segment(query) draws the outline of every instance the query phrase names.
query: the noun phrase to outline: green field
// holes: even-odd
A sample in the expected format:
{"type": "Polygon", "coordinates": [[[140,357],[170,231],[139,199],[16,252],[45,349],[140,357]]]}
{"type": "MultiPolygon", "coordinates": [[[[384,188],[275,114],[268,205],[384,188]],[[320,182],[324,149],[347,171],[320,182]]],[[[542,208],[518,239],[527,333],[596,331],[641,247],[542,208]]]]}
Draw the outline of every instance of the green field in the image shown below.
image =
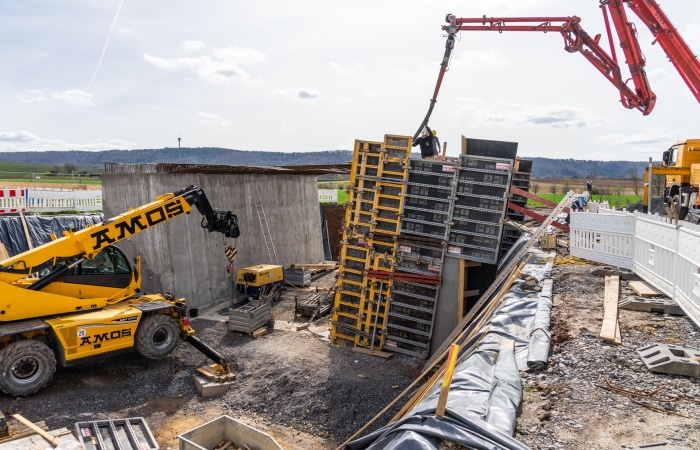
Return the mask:
{"type": "MultiPolygon", "coordinates": [[[[638,203],[642,201],[642,196],[636,195],[593,195],[590,200],[597,202],[602,202],[607,201],[611,207],[624,208],[638,203]]],[[[540,197],[558,204],[564,198],[564,194],[536,194],[540,197]]],[[[529,199],[528,200],[527,205],[532,206],[547,206],[529,199]]]]}
{"type": "Polygon", "coordinates": [[[100,171],[92,169],[76,167],[71,165],[61,166],[54,166],[38,164],[17,163],[7,162],[0,162],[0,182],[6,183],[27,184],[37,183],[58,184],[71,184],[100,185],[102,181],[98,178],[91,178],[90,174],[100,174],[100,171]]]}

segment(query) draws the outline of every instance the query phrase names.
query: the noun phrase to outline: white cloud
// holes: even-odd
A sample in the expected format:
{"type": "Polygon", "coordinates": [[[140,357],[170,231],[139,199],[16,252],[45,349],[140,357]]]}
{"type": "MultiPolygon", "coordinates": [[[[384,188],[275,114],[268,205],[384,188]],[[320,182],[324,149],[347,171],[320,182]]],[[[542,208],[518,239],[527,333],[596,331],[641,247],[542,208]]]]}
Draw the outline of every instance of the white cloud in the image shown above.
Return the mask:
{"type": "Polygon", "coordinates": [[[233,121],[226,119],[222,118],[215,114],[200,112],[196,115],[199,117],[201,123],[209,125],[215,125],[223,127],[227,127],[231,125],[233,121]]]}
{"type": "Polygon", "coordinates": [[[258,51],[234,46],[214,51],[212,56],[207,55],[196,57],[188,57],[168,58],[151,55],[147,53],[142,56],[147,63],[159,68],[176,72],[192,72],[200,80],[210,84],[222,84],[230,82],[251,86],[264,86],[264,80],[253,77],[239,65],[244,64],[253,64],[265,62],[264,55],[258,51]]]}
{"type": "Polygon", "coordinates": [[[87,92],[77,89],[73,89],[52,94],[52,98],[65,103],[72,105],[77,105],[82,106],[91,105],[93,101],[93,95],[87,92]]]}
{"type": "Polygon", "coordinates": [[[183,51],[190,52],[200,50],[206,47],[206,45],[203,41],[199,40],[194,40],[190,41],[181,42],[180,47],[183,51]]]}
{"type": "Polygon", "coordinates": [[[32,133],[25,131],[2,131],[0,134],[0,141],[5,142],[29,142],[39,140],[38,136],[32,133]]]}
{"type": "Polygon", "coordinates": [[[321,94],[317,91],[313,89],[303,88],[289,88],[287,89],[274,89],[271,93],[272,96],[275,97],[292,100],[308,100],[317,99],[321,98],[321,94]]]}
{"type": "Polygon", "coordinates": [[[552,128],[582,128],[599,126],[608,124],[608,120],[595,114],[592,109],[555,104],[535,107],[505,103],[484,104],[480,99],[459,99],[460,106],[455,112],[460,115],[465,115],[473,118],[474,122],[486,125],[496,125],[504,127],[529,127],[534,126],[552,128]]]}
{"type": "Polygon", "coordinates": [[[48,97],[44,93],[43,91],[39,90],[25,90],[17,96],[18,100],[24,103],[40,103],[49,101],[48,97]]]}

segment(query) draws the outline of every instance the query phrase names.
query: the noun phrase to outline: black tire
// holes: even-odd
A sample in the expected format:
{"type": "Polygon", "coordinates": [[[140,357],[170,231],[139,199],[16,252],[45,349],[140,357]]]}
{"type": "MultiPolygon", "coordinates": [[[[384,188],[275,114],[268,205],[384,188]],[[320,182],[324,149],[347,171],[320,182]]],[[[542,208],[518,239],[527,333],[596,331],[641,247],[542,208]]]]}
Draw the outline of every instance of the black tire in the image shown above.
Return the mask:
{"type": "Polygon", "coordinates": [[[180,331],[178,326],[173,318],[164,314],[153,314],[142,319],[137,329],[135,339],[135,347],[138,353],[147,358],[152,359],[160,359],[167,356],[174,351],[180,341],[179,337],[180,331]]]}
{"type": "Polygon", "coordinates": [[[281,287],[277,287],[275,292],[272,297],[272,301],[273,303],[278,302],[281,300],[282,291],[281,287]]]}
{"type": "Polygon", "coordinates": [[[48,384],[56,370],[56,360],[53,352],[45,343],[34,340],[22,340],[10,344],[0,351],[0,390],[10,395],[17,396],[24,396],[35,393],[48,384]]]}

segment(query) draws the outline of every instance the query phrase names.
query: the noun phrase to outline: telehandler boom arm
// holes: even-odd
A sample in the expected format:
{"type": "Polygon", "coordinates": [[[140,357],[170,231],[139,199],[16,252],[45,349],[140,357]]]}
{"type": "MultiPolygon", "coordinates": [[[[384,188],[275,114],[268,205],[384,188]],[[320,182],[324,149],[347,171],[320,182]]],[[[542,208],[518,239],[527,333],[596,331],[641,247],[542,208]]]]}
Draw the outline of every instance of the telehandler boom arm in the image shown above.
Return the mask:
{"type": "Polygon", "coordinates": [[[237,218],[232,212],[213,209],[205,193],[198,186],[190,186],[179,191],[158,196],[153,202],[130,210],[96,225],[89,226],[76,232],[68,231],[64,232],[62,237],[4,260],[0,262],[0,281],[9,283],[25,277],[33,273],[46,269],[54,270],[60,262],[72,263],[79,258],[92,258],[103,248],[184,214],[190,213],[194,205],[203,216],[201,226],[212,232],[218,232],[235,239],[240,235],[237,218]]]}

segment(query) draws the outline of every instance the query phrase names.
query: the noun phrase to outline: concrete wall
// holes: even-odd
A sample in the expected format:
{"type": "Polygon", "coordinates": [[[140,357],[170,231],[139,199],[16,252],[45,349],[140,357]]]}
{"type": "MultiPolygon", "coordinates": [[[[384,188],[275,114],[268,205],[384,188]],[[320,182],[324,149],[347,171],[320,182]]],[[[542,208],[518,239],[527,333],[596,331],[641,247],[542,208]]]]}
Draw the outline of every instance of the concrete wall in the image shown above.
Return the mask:
{"type": "Polygon", "coordinates": [[[445,257],[444,260],[441,275],[443,280],[439,291],[435,311],[433,331],[430,348],[429,352],[431,356],[436,352],[457,326],[458,322],[457,316],[458,306],[458,285],[460,266],[458,258],[450,257],[445,257]]]}
{"type": "Polygon", "coordinates": [[[116,244],[131,257],[138,255],[142,257],[142,292],[170,292],[179,297],[186,297],[189,307],[202,308],[232,299],[235,280],[227,271],[228,262],[224,252],[226,246],[233,245],[239,248],[233,271],[253,265],[270,262],[255,204],[262,203],[279,264],[286,268],[293,264],[306,264],[322,262],[324,258],[316,177],[312,175],[134,173],[130,174],[104,174],[103,179],[104,218],[110,218],[128,210],[154,201],[157,196],[193,185],[201,187],[206,194],[213,208],[232,211],[238,217],[241,235],[238,239],[225,238],[222,234],[209,232],[201,227],[202,217],[196,209],[188,216],[181,216],[116,244]]]}

